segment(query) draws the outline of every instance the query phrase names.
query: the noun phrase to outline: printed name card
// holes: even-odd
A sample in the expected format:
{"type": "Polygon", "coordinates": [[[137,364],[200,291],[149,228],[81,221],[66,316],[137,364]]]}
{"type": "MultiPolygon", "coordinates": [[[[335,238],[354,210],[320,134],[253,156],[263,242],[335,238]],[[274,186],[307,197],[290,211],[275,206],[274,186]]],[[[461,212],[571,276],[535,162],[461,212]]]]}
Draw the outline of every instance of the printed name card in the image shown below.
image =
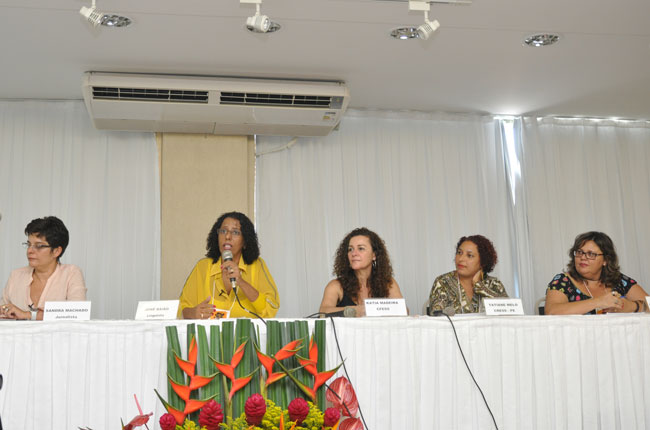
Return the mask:
{"type": "Polygon", "coordinates": [[[179,305],[179,300],[164,300],[160,301],[140,301],[136,311],[135,320],[169,320],[176,319],[179,305]]]}
{"type": "Polygon", "coordinates": [[[364,299],[366,316],[407,316],[407,310],[404,298],[390,298],[374,299],[364,299]]]}
{"type": "Polygon", "coordinates": [[[64,301],[60,302],[50,301],[45,303],[43,318],[44,321],[69,321],[73,320],[78,321],[86,321],[90,320],[91,308],[91,301],[64,301]]]}
{"type": "Polygon", "coordinates": [[[498,316],[507,315],[524,315],[523,307],[521,299],[517,298],[504,298],[502,299],[483,299],[486,315],[498,316]]]}

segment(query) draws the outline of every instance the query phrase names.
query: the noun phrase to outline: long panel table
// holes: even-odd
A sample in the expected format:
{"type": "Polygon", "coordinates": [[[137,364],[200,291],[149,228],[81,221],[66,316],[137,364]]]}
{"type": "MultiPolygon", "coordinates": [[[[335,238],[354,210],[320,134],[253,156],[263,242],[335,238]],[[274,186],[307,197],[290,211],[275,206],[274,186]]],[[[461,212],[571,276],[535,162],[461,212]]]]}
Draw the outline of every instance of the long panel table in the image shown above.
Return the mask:
{"type": "MultiPolygon", "coordinates": [[[[490,317],[481,316],[452,316],[463,351],[476,380],[481,387],[500,429],[650,429],[650,315],[631,315],[490,317]]],[[[152,389],[166,393],[166,325],[177,324],[183,346],[186,321],[158,322],[111,321],[70,322],[23,322],[1,321],[0,326],[0,372],[4,377],[4,386],[0,391],[0,416],[5,429],[72,429],[88,427],[94,430],[119,428],[121,417],[126,422],[138,413],[132,396],[136,393],[145,412],[154,412],[153,428],[158,428],[157,420],[165,412],[152,389]]],[[[327,352],[328,369],[340,363],[336,339],[369,429],[494,429],[491,417],[463,362],[449,321],[443,317],[408,317],[404,318],[337,318],[328,323],[327,352]]]]}

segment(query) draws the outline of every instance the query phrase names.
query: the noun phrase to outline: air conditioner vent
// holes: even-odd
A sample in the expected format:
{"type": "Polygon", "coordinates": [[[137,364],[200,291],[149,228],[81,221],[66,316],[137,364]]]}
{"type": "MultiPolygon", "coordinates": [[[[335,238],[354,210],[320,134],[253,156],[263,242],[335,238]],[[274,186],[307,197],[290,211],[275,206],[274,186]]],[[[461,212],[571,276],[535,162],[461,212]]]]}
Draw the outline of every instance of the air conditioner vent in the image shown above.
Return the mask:
{"type": "Polygon", "coordinates": [[[199,103],[208,104],[208,91],[186,90],[156,89],[108,87],[102,87],[92,86],[93,95],[93,99],[106,100],[128,100],[151,101],[162,102],[185,103],[199,103]]]}
{"type": "Polygon", "coordinates": [[[329,96],[296,95],[288,94],[255,93],[243,92],[221,92],[220,100],[221,104],[228,105],[259,106],[280,106],[302,108],[329,108],[336,107],[331,105],[333,97],[329,96]]]}
{"type": "Polygon", "coordinates": [[[324,136],[337,127],[349,103],[350,93],[344,82],[337,81],[301,79],[257,78],[230,76],[169,75],[138,73],[87,72],[83,75],[82,88],[85,103],[94,125],[98,129],[230,135],[324,136]]]}

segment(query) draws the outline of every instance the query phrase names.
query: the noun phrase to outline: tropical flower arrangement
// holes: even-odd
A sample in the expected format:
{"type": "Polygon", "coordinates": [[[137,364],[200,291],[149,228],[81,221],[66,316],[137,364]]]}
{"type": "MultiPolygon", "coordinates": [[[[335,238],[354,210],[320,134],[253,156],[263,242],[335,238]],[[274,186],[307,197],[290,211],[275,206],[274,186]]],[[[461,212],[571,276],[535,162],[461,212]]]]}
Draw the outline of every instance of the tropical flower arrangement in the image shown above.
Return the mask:
{"type": "Polygon", "coordinates": [[[250,320],[238,319],[209,327],[209,340],[206,326],[190,324],[187,328],[187,359],[182,359],[176,326],[167,327],[168,349],[168,400],[155,391],[167,411],[158,421],[162,430],[363,430],[363,423],[358,419],[358,401],[350,383],[343,377],[336,379],[326,391],[326,383],[337,371],[340,366],[324,371],[325,321],[317,321],[310,337],[307,321],[280,322],[268,320],[265,354],[257,341],[259,336],[250,320]]]}

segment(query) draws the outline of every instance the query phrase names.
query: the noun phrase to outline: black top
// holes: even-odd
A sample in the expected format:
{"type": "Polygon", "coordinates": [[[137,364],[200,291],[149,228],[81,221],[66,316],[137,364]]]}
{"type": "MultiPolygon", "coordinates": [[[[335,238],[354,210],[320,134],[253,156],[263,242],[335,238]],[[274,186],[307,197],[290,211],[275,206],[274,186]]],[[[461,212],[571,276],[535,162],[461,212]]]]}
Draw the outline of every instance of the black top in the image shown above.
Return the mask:
{"type": "Polygon", "coordinates": [[[357,304],[344,292],[342,299],[338,301],[336,307],[356,306],[357,304]]]}

